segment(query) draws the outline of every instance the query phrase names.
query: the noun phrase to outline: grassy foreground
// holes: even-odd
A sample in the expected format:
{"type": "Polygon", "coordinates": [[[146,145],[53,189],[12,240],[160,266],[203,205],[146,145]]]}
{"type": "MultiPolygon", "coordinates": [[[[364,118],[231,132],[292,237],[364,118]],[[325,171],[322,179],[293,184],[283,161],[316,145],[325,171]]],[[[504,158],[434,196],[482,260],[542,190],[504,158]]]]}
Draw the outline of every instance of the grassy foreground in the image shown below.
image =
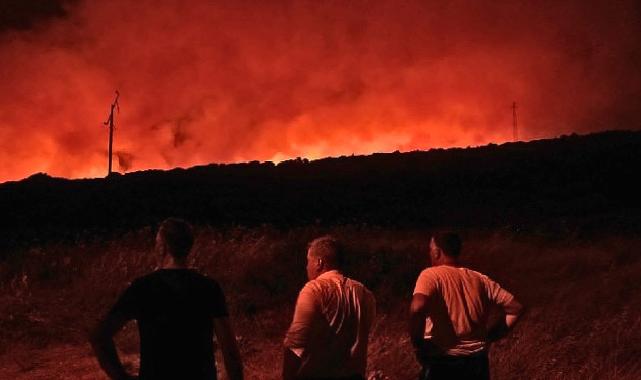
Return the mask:
{"type": "MultiPolygon", "coordinates": [[[[493,379],[639,379],[641,373],[641,238],[610,236],[590,240],[573,238],[556,239],[540,236],[468,231],[464,235],[464,260],[469,267],[486,273],[517,295],[528,308],[528,313],[509,338],[494,345],[490,351],[493,379]]],[[[379,312],[370,343],[369,372],[372,379],[414,379],[419,368],[412,357],[406,331],[406,314],[416,276],[425,264],[429,231],[380,229],[373,227],[310,227],[282,230],[269,228],[219,230],[204,226],[196,228],[197,240],[192,259],[195,267],[219,280],[226,294],[239,339],[248,379],[277,379],[280,373],[281,343],[291,317],[296,296],[305,281],[305,248],[311,239],[330,232],[345,241],[350,255],[348,272],[376,292],[379,312]]],[[[106,311],[131,280],[155,268],[158,259],[152,252],[154,231],[144,228],[117,238],[88,240],[75,243],[49,243],[14,252],[0,262],[0,378],[25,379],[104,379],[86,341],[87,332],[99,316],[106,311]]],[[[131,323],[117,339],[128,366],[136,367],[137,336],[135,326],[131,323]]]]}

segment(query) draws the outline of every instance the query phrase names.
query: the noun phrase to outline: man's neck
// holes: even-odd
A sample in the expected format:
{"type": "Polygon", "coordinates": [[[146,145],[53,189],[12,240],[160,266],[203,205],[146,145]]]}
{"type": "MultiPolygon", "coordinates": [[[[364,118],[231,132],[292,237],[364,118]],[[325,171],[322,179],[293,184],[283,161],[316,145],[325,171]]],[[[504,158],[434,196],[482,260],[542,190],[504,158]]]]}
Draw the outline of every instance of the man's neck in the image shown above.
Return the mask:
{"type": "Polygon", "coordinates": [[[317,277],[317,278],[326,274],[333,271],[340,273],[340,270],[337,268],[328,268],[320,273],[317,277]]]}
{"type": "Polygon", "coordinates": [[[433,266],[444,266],[459,267],[460,265],[459,261],[455,259],[447,257],[445,257],[433,266]]]}

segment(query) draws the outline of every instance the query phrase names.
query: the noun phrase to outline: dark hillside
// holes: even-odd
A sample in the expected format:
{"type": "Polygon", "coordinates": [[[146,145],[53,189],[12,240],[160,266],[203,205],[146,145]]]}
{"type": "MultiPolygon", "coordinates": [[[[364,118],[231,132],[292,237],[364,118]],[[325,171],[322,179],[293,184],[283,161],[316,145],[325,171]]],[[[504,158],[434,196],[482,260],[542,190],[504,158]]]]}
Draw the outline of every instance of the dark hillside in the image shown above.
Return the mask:
{"type": "Polygon", "coordinates": [[[1,227],[7,237],[0,244],[13,245],[28,241],[75,237],[83,233],[111,233],[154,224],[169,215],[179,215],[198,223],[217,225],[258,225],[266,223],[286,227],[316,223],[326,225],[362,223],[393,226],[407,226],[508,227],[519,230],[543,225],[557,229],[579,226],[587,232],[607,226],[616,229],[638,229],[641,201],[639,197],[640,187],[636,180],[641,162],[641,132],[607,132],[584,136],[565,136],[558,139],[487,146],[476,148],[421,151],[332,158],[310,161],[299,159],[286,161],[279,164],[253,162],[244,164],[214,165],[166,171],[143,171],[101,179],[69,180],[38,174],[24,180],[0,185],[0,201],[1,227]]]}

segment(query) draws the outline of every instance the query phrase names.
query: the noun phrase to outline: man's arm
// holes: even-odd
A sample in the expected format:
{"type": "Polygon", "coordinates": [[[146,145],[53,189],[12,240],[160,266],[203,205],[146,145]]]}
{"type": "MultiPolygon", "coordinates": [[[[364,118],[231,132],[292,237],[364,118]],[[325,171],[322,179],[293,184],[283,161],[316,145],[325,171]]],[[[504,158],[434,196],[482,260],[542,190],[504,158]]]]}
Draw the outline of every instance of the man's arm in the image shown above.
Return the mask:
{"type": "Polygon", "coordinates": [[[413,345],[416,356],[420,363],[422,360],[422,355],[425,341],[424,340],[425,328],[427,313],[427,304],[428,298],[423,294],[417,293],[413,296],[410,308],[409,327],[409,333],[412,345],[413,345]]]}
{"type": "Polygon", "coordinates": [[[124,368],[121,362],[115,347],[113,339],[117,332],[121,330],[128,320],[123,314],[111,312],[104,317],[99,323],[90,336],[90,341],[97,358],[101,367],[112,380],[125,380],[136,379],[137,377],[128,374],[124,368]]]}
{"type": "Polygon", "coordinates": [[[514,297],[510,301],[502,305],[506,316],[500,320],[496,325],[492,326],[488,332],[488,341],[496,341],[506,336],[509,332],[516,324],[524,312],[524,308],[514,297]]]}
{"type": "Polygon", "coordinates": [[[313,287],[306,285],[301,291],[298,296],[291,325],[287,331],[284,343],[284,351],[282,375],[284,380],[288,380],[295,379],[299,372],[302,362],[301,358],[305,350],[310,343],[309,340],[312,328],[318,317],[318,310],[316,302],[316,294],[313,287]]]}
{"type": "Polygon", "coordinates": [[[227,317],[222,317],[220,318],[214,318],[214,328],[217,340],[221,348],[224,364],[229,380],[243,380],[243,365],[233,328],[230,321],[227,317]]]}
{"type": "Polygon", "coordinates": [[[283,380],[294,380],[298,371],[300,367],[300,358],[296,354],[286,347],[283,354],[283,372],[282,374],[283,380]]]}

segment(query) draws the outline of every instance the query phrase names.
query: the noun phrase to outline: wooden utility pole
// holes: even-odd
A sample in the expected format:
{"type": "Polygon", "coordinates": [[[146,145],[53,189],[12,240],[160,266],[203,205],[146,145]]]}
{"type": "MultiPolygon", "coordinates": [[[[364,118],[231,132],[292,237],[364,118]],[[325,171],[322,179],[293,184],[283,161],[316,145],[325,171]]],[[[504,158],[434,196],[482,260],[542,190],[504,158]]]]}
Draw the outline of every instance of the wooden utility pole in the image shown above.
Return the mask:
{"type": "Polygon", "coordinates": [[[516,111],[517,107],[516,102],[513,102],[512,108],[513,112],[513,139],[515,142],[518,141],[518,132],[517,117],[517,113],[516,111]]]}
{"type": "Polygon", "coordinates": [[[108,172],[107,176],[110,176],[112,173],[112,154],[113,142],[114,120],[114,108],[119,112],[119,104],[118,102],[120,93],[116,90],[115,93],[115,97],[110,109],[110,113],[107,121],[104,122],[104,125],[109,125],[109,136],[108,159],[108,172]]]}

